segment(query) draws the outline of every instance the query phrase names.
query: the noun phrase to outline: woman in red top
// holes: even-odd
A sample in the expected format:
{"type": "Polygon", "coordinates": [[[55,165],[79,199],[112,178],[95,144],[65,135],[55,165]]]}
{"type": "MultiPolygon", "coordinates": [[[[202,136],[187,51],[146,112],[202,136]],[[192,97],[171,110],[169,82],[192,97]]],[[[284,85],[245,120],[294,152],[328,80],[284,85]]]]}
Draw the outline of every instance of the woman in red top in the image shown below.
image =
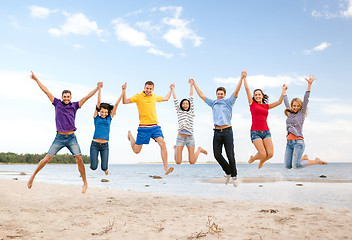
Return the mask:
{"type": "Polygon", "coordinates": [[[252,96],[247,83],[246,76],[245,74],[244,79],[244,84],[246,91],[252,117],[251,136],[251,140],[258,152],[254,156],[252,155],[250,156],[249,163],[252,163],[256,160],[260,160],[258,168],[263,167],[264,162],[271,158],[272,158],[274,152],[273,145],[269,128],[267,122],[268,110],[276,107],[280,105],[283,101],[283,94],[286,94],[287,85],[283,85],[282,93],[278,101],[268,104],[268,96],[260,89],[255,89],[252,96]]]}

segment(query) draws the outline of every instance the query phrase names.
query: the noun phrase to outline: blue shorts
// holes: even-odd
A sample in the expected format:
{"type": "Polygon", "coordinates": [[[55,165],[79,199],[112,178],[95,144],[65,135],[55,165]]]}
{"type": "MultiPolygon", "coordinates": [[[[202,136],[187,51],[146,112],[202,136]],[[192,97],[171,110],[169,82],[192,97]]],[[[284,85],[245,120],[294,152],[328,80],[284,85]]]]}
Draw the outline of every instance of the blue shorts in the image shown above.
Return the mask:
{"type": "Polygon", "coordinates": [[[77,140],[75,133],[70,134],[68,135],[57,133],[55,139],[50,148],[47,154],[48,155],[52,157],[54,157],[57,153],[60,150],[64,147],[67,147],[73,156],[77,156],[81,155],[81,151],[79,146],[77,140]]]}
{"type": "Polygon", "coordinates": [[[193,135],[191,135],[187,137],[183,137],[179,135],[177,135],[176,144],[176,146],[195,146],[195,140],[193,135]]]}
{"type": "Polygon", "coordinates": [[[145,128],[139,127],[137,131],[138,131],[137,138],[135,144],[138,145],[149,144],[150,138],[153,138],[155,141],[155,138],[160,137],[164,138],[162,131],[160,126],[157,126],[153,127],[149,127],[145,128]]]}
{"type": "Polygon", "coordinates": [[[251,140],[252,142],[257,139],[259,139],[263,140],[267,138],[271,138],[271,135],[270,130],[265,130],[263,131],[251,131],[251,140]]]}

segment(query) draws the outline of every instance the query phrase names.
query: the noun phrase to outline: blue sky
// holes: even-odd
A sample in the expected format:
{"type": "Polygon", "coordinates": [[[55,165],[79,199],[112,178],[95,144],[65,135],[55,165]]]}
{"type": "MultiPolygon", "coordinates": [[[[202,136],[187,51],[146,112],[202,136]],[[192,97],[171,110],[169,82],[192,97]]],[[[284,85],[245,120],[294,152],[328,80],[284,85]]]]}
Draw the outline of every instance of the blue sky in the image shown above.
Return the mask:
{"type": "MultiPolygon", "coordinates": [[[[187,97],[189,92],[188,79],[193,77],[208,98],[215,98],[215,87],[225,86],[230,94],[237,83],[242,70],[247,70],[250,89],[262,88],[272,102],[279,98],[282,84],[288,84],[288,98],[303,97],[307,86],[304,77],[313,74],[318,78],[312,88],[308,115],[303,130],[306,143],[306,153],[312,158],[317,156],[329,162],[351,161],[349,151],[352,128],[351,124],[352,110],[350,103],[352,48],[352,0],[306,1],[212,1],[208,0],[168,1],[7,1],[0,0],[0,27],[1,31],[0,50],[1,112],[0,127],[1,137],[0,152],[33,153],[45,153],[49,148],[55,136],[54,107],[29,76],[31,69],[58,99],[64,89],[72,90],[74,101],[78,101],[96,86],[97,81],[104,81],[103,101],[114,103],[121,92],[121,85],[127,81],[127,97],[143,90],[144,82],[151,80],[155,82],[155,94],[166,95],[172,82],[176,84],[176,93],[179,98],[187,97]]],[[[135,135],[138,124],[137,108],[134,104],[126,105],[121,104],[112,123],[110,138],[110,163],[129,163],[161,161],[157,144],[152,142],[137,156],[129,148],[127,137],[128,129],[135,135]]],[[[255,151],[249,136],[251,118],[245,92],[242,88],[234,107],[232,123],[235,134],[236,161],[245,162],[255,151]]],[[[196,95],[195,102],[195,133],[196,145],[205,148],[210,154],[199,158],[200,162],[213,161],[212,148],[212,120],[211,109],[196,95]]],[[[92,116],[97,97],[93,96],[78,112],[76,119],[77,135],[83,154],[88,154],[94,128],[92,116]]],[[[283,162],[286,141],[284,104],[269,112],[268,122],[272,133],[275,152],[272,162],[283,162]]],[[[169,152],[169,160],[173,161],[172,147],[176,141],[177,129],[176,114],[171,97],[169,102],[160,103],[157,107],[159,121],[164,133],[169,152]]]]}

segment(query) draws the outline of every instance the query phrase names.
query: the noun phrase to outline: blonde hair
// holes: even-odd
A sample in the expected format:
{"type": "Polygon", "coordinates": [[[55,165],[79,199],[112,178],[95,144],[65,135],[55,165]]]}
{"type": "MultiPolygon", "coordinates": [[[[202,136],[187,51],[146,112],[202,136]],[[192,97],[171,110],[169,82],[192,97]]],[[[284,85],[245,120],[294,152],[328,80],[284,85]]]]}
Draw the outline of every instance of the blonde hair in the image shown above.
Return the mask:
{"type": "MultiPolygon", "coordinates": [[[[292,110],[292,106],[294,102],[297,102],[300,106],[299,112],[301,110],[303,105],[303,101],[299,98],[293,98],[290,103],[290,108],[286,108],[284,111],[285,114],[288,118],[289,116],[288,112],[289,113],[296,113],[292,110]]],[[[305,113],[305,117],[307,117],[308,111],[308,106],[305,113]]]]}

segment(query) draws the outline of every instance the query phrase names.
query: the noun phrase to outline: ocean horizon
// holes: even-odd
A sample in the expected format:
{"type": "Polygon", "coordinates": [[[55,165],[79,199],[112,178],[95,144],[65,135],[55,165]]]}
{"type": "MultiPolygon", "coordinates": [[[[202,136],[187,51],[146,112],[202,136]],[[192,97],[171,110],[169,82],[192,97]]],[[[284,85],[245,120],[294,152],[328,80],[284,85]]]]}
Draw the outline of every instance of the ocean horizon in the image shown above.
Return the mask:
{"type": "MultiPolygon", "coordinates": [[[[352,175],[352,163],[330,163],[326,166],[320,165],[311,166],[307,168],[298,170],[286,170],[281,163],[266,164],[260,171],[257,164],[237,164],[239,186],[235,188],[232,184],[227,185],[223,184],[223,172],[219,165],[211,163],[171,165],[175,168],[174,172],[165,177],[162,163],[141,163],[137,164],[109,164],[109,175],[105,175],[103,171],[99,168],[93,172],[86,164],[87,179],[89,187],[148,192],[164,194],[172,194],[213,198],[262,202],[285,203],[346,208],[352,209],[352,175]],[[103,178],[108,182],[102,182],[103,178]],[[277,179],[272,181],[269,179],[277,179]]],[[[73,185],[83,185],[77,167],[73,164],[48,164],[37,175],[33,185],[35,189],[35,182],[42,182],[73,185]]],[[[37,164],[0,164],[0,178],[27,181],[35,169],[37,164]]]]}

